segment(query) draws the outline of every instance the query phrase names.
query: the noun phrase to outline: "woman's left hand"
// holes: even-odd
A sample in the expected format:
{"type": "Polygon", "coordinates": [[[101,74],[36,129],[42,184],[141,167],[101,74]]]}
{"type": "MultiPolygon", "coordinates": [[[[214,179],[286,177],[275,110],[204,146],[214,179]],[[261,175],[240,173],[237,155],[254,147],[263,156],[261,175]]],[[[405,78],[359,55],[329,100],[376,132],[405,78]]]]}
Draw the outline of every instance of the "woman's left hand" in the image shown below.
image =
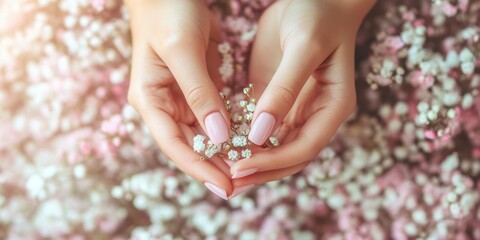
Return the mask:
{"type": "Polygon", "coordinates": [[[231,170],[234,180],[233,184],[235,189],[241,189],[286,177],[298,172],[314,159],[335,133],[338,128],[356,108],[356,96],[354,80],[354,53],[356,32],[364,16],[373,5],[375,0],[282,0],[276,2],[265,11],[260,20],[251,56],[249,72],[249,81],[255,84],[256,98],[260,97],[254,114],[249,140],[258,145],[263,144],[273,132],[280,140],[281,146],[272,150],[258,153],[249,158],[241,160],[232,165],[231,170]]]}

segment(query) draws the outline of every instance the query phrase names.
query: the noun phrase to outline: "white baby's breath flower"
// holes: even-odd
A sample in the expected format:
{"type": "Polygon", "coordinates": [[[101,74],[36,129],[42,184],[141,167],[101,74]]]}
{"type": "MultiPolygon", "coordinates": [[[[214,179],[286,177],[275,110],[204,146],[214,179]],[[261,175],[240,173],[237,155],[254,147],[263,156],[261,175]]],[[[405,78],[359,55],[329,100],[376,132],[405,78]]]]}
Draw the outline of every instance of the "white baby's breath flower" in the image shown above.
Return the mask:
{"type": "Polygon", "coordinates": [[[228,156],[229,160],[235,161],[239,159],[239,155],[237,151],[232,149],[232,151],[231,149],[228,153],[228,156]]]}
{"type": "Polygon", "coordinates": [[[205,152],[205,156],[208,158],[210,158],[214,156],[216,154],[210,149],[206,149],[205,152]]]}
{"type": "Polygon", "coordinates": [[[253,113],[251,112],[250,112],[245,115],[245,119],[248,119],[246,120],[251,121],[253,117],[253,113]]]}
{"type": "Polygon", "coordinates": [[[475,69],[475,65],[473,61],[471,62],[463,62],[461,65],[461,69],[462,73],[466,74],[467,75],[473,74],[475,69]]]}
{"type": "Polygon", "coordinates": [[[218,49],[221,54],[225,54],[229,52],[231,48],[229,43],[225,42],[223,43],[218,45],[218,49]]]}
{"type": "Polygon", "coordinates": [[[198,153],[203,152],[205,150],[206,146],[204,142],[204,141],[206,138],[205,136],[201,135],[196,135],[193,139],[193,150],[198,153]]]}
{"type": "Polygon", "coordinates": [[[256,111],[255,110],[255,106],[256,107],[254,103],[250,103],[246,106],[247,110],[247,111],[252,112],[256,111]]]}
{"type": "Polygon", "coordinates": [[[193,146],[193,150],[198,153],[202,152],[204,151],[206,146],[203,142],[197,141],[195,142],[194,140],[193,146]]]}
{"type": "Polygon", "coordinates": [[[221,76],[223,80],[225,80],[232,76],[234,72],[234,69],[232,64],[225,63],[220,67],[219,71],[221,76]]]}
{"type": "Polygon", "coordinates": [[[194,143],[197,142],[203,142],[206,138],[205,136],[201,135],[196,135],[193,139],[194,143]]]}
{"type": "Polygon", "coordinates": [[[475,60],[475,57],[471,50],[468,48],[463,48],[459,55],[459,58],[461,62],[471,62],[475,60]]]}
{"type": "Polygon", "coordinates": [[[242,100],[239,102],[240,106],[245,107],[247,106],[248,102],[244,100],[242,100]]]}
{"type": "Polygon", "coordinates": [[[235,135],[232,139],[232,143],[234,147],[243,147],[247,145],[247,138],[245,136],[241,136],[235,135]]]}
{"type": "Polygon", "coordinates": [[[251,155],[251,150],[249,149],[246,149],[242,150],[241,154],[243,158],[249,158],[251,155]]]}
{"type": "Polygon", "coordinates": [[[273,146],[278,146],[279,144],[279,142],[277,138],[272,136],[272,137],[269,138],[269,139],[273,146]]]}
{"type": "Polygon", "coordinates": [[[214,157],[213,156],[221,151],[221,145],[216,145],[212,143],[211,144],[210,140],[207,148],[205,151],[205,156],[208,158],[214,157]]]}

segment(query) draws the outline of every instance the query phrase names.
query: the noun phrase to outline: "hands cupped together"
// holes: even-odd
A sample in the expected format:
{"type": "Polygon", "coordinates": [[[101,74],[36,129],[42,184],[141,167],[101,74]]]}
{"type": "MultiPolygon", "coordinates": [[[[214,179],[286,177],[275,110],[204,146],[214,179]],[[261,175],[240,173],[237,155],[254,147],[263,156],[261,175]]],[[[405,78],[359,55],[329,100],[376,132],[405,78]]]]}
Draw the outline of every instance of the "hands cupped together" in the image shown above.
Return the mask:
{"type": "Polygon", "coordinates": [[[130,13],[133,41],[133,53],[130,88],[128,95],[129,102],[138,110],[163,152],[174,161],[177,167],[200,182],[217,195],[226,199],[262,183],[283,178],[298,172],[317,156],[346,118],[354,111],[356,103],[354,79],[354,46],[356,33],[361,21],[373,4],[375,0],[280,0],[271,5],[263,14],[260,20],[250,59],[248,80],[255,85],[255,96],[258,100],[248,139],[254,143],[261,146],[272,133],[280,139],[281,146],[272,150],[259,152],[230,166],[218,156],[202,161],[191,147],[193,136],[205,133],[213,143],[224,143],[229,137],[230,122],[228,113],[219,92],[224,86],[218,71],[222,61],[217,49],[220,38],[219,20],[209,10],[203,1],[195,0],[190,1],[146,0],[141,1],[125,0],[130,13]]]}

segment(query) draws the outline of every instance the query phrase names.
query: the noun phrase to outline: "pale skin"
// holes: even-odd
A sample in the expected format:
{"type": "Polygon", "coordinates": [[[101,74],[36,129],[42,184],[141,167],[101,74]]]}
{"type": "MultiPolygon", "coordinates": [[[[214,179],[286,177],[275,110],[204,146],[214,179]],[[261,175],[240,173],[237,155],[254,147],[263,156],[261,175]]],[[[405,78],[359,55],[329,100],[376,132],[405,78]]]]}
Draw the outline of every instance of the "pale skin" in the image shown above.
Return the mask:
{"type": "Polygon", "coordinates": [[[179,1],[157,0],[125,0],[131,16],[133,43],[132,73],[128,98],[130,103],[138,110],[162,150],[180,169],[200,182],[213,184],[224,191],[228,197],[235,190],[252,184],[257,185],[289,176],[298,172],[314,159],[335,133],[338,128],[355,109],[356,102],[354,79],[354,46],[357,29],[365,16],[376,0],[280,0],[271,5],[262,15],[250,58],[249,79],[255,86],[255,96],[258,100],[253,123],[261,112],[271,113],[276,119],[274,130],[282,145],[275,149],[254,154],[251,158],[241,160],[229,167],[219,156],[207,161],[199,161],[199,155],[192,151],[191,142],[194,135],[205,132],[205,118],[209,113],[220,112],[228,126],[227,112],[218,93],[222,86],[218,71],[221,59],[216,51],[219,38],[218,20],[206,7],[203,1],[197,0],[179,1]],[[240,178],[230,179],[235,172],[256,169],[255,173],[240,178]]]}

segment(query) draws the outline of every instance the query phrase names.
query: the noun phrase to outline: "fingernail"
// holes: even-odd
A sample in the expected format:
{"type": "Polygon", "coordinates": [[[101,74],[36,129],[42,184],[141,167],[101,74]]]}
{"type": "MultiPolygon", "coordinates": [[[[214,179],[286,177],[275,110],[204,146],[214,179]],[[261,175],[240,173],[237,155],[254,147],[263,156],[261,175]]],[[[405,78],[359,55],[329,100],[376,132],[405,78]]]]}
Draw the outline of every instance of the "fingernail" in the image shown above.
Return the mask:
{"type": "Polygon", "coordinates": [[[245,192],[251,189],[256,186],[253,184],[249,184],[251,185],[248,185],[237,188],[234,189],[230,197],[228,198],[230,199],[235,197],[240,194],[245,192]]]}
{"type": "Polygon", "coordinates": [[[234,172],[233,176],[232,174],[232,179],[241,178],[252,174],[258,171],[256,170],[258,169],[252,168],[251,169],[247,169],[234,172]]]}
{"type": "Polygon", "coordinates": [[[215,144],[219,144],[224,142],[227,141],[228,137],[228,131],[226,123],[221,113],[219,112],[215,112],[210,114],[205,118],[205,124],[207,133],[211,141],[215,144]]]}
{"type": "Polygon", "coordinates": [[[211,183],[207,182],[206,181],[204,185],[211,191],[211,192],[220,197],[223,199],[228,200],[228,198],[226,192],[226,191],[215,185],[211,183]]]}
{"type": "Polygon", "coordinates": [[[262,145],[270,135],[271,135],[276,122],[275,118],[272,114],[264,112],[263,112],[258,115],[252,126],[251,130],[248,136],[249,140],[257,145],[262,145]]]}

